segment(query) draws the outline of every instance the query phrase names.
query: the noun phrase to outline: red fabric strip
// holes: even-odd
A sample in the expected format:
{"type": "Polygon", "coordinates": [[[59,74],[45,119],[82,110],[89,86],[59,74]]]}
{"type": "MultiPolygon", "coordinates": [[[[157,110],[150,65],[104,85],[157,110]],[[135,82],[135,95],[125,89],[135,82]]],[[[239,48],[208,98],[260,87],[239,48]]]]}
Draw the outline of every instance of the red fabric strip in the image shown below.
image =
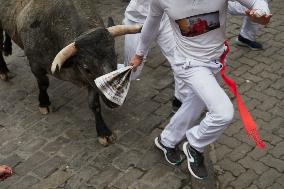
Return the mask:
{"type": "Polygon", "coordinates": [[[229,52],[230,51],[229,46],[227,41],[225,41],[226,50],[225,51],[221,56],[220,59],[220,61],[223,66],[221,70],[221,74],[222,78],[227,85],[228,85],[230,90],[236,98],[236,102],[238,109],[244,128],[246,131],[249,137],[251,137],[254,141],[257,147],[262,149],[265,148],[265,145],[258,134],[256,127],[256,125],[252,117],[248,111],[239,93],[238,92],[237,87],[234,81],[225,75],[225,73],[226,65],[224,64],[225,60],[226,57],[229,52]]]}

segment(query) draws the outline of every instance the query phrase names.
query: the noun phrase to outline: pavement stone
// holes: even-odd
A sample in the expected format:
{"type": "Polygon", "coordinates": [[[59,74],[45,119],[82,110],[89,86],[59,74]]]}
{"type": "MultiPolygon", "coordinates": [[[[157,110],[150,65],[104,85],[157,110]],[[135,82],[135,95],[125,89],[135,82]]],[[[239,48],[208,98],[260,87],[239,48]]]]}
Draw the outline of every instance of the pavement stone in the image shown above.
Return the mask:
{"type": "Polygon", "coordinates": [[[284,187],[278,184],[279,183],[274,183],[273,185],[267,188],[268,189],[277,189],[282,188],[284,187]]]}
{"type": "Polygon", "coordinates": [[[9,187],[9,189],[29,189],[34,185],[39,182],[39,179],[33,176],[27,175],[18,182],[17,182],[9,187]]]}
{"type": "Polygon", "coordinates": [[[38,167],[33,171],[36,175],[42,178],[45,178],[49,176],[53,173],[63,165],[64,165],[65,160],[61,157],[57,156],[54,156],[54,157],[50,159],[38,167]]]}
{"type": "Polygon", "coordinates": [[[62,184],[72,176],[72,175],[71,171],[64,170],[60,170],[55,172],[54,173],[44,180],[41,181],[35,184],[30,188],[32,189],[46,189],[55,188],[60,185],[62,184]]]}
{"type": "Polygon", "coordinates": [[[262,162],[268,166],[273,168],[277,170],[281,173],[283,173],[284,169],[284,163],[283,159],[279,159],[275,158],[269,154],[260,159],[261,163],[262,162]]]}
{"type": "MultiPolygon", "coordinates": [[[[173,96],[174,86],[172,71],[156,45],[152,46],[140,79],[132,82],[125,104],[120,109],[110,110],[103,105],[103,115],[107,124],[116,134],[118,138],[116,143],[105,148],[98,143],[93,114],[88,108],[86,88],[74,86],[73,84],[50,77],[49,95],[52,102],[51,113],[46,116],[40,115],[37,109],[38,103],[37,99],[38,91],[36,82],[30,70],[28,62],[22,50],[14,44],[13,55],[5,58],[11,71],[12,79],[8,82],[0,82],[0,163],[9,165],[13,167],[15,174],[0,184],[0,189],[18,189],[28,188],[41,189],[45,188],[64,189],[121,189],[125,188],[134,189],[155,189],[162,188],[185,189],[280,189],[284,188],[283,178],[284,164],[283,146],[284,136],[284,79],[284,68],[283,64],[284,56],[284,32],[283,14],[284,2],[280,0],[274,0],[270,3],[273,16],[270,24],[261,31],[257,39],[264,45],[264,51],[251,51],[244,47],[240,47],[235,44],[235,38],[239,34],[242,18],[229,16],[227,35],[231,45],[231,52],[228,58],[227,74],[236,81],[243,99],[256,122],[260,134],[266,144],[266,149],[262,150],[255,148],[253,143],[245,134],[237,110],[234,120],[221,137],[206,152],[210,174],[210,181],[198,181],[190,176],[185,162],[179,167],[173,167],[168,165],[160,151],[153,144],[154,138],[159,135],[171,116],[171,101],[173,96]]],[[[99,12],[105,22],[110,15],[114,18],[115,23],[120,24],[123,18],[123,13],[128,2],[123,0],[114,1],[108,0],[96,0],[99,12]]],[[[116,38],[116,46],[118,57],[118,62],[122,62],[123,56],[123,37],[116,38]]],[[[229,93],[230,99],[235,100],[229,93]]],[[[227,93],[229,88],[225,87],[227,93]]]]}
{"type": "Polygon", "coordinates": [[[251,170],[249,170],[239,176],[237,178],[235,181],[231,182],[231,186],[233,186],[235,188],[241,189],[245,189],[249,186],[256,180],[258,179],[258,176],[251,170]]]}
{"type": "Polygon", "coordinates": [[[143,153],[139,152],[141,151],[133,150],[129,150],[131,151],[127,151],[121,154],[116,158],[113,161],[112,165],[115,167],[120,170],[127,170],[130,166],[136,167],[143,153]]]}
{"type": "Polygon", "coordinates": [[[259,188],[265,188],[272,185],[276,179],[280,177],[281,175],[281,174],[277,172],[277,171],[273,169],[269,169],[268,171],[263,172],[263,174],[259,177],[258,181],[255,181],[255,184],[259,186],[259,188]]]}
{"type": "Polygon", "coordinates": [[[130,168],[124,173],[122,173],[121,177],[118,178],[117,181],[114,182],[114,187],[122,189],[126,189],[130,186],[134,184],[135,180],[139,179],[144,173],[144,172],[136,168],[130,167],[132,168],[130,168]]]}
{"type": "Polygon", "coordinates": [[[45,161],[49,158],[45,153],[38,151],[40,152],[37,152],[28,159],[24,161],[23,162],[16,166],[14,170],[17,175],[24,175],[28,173],[36,167],[45,161]]]}
{"type": "Polygon", "coordinates": [[[219,174],[218,176],[219,180],[217,181],[218,183],[218,188],[228,188],[230,183],[234,180],[235,180],[235,176],[231,175],[233,174],[228,171],[225,172],[225,170],[223,174],[219,174]]]}

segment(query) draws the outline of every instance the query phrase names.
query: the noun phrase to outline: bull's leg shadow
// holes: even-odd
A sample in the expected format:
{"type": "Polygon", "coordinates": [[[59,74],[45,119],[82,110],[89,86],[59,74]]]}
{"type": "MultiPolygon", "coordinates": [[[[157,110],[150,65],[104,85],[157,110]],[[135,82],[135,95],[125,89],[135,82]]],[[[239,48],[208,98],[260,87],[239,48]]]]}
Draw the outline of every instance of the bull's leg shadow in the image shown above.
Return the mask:
{"type": "Polygon", "coordinates": [[[106,125],[103,119],[101,112],[100,98],[99,94],[95,89],[90,86],[88,89],[89,95],[89,106],[95,115],[96,123],[96,128],[98,136],[98,139],[99,143],[105,146],[109,145],[109,143],[114,143],[117,137],[112,132],[106,125]]]}
{"type": "Polygon", "coordinates": [[[9,70],[3,56],[3,42],[4,40],[3,35],[3,31],[1,26],[1,22],[0,25],[0,80],[7,81],[8,79],[8,74],[9,70]]]}
{"type": "Polygon", "coordinates": [[[48,95],[47,90],[49,86],[49,79],[47,75],[47,73],[45,69],[39,67],[39,64],[31,64],[30,62],[31,70],[36,78],[37,80],[39,91],[39,98],[38,96],[39,102],[39,110],[41,114],[45,115],[49,113],[49,107],[51,104],[49,100],[49,96],[48,95]]]}

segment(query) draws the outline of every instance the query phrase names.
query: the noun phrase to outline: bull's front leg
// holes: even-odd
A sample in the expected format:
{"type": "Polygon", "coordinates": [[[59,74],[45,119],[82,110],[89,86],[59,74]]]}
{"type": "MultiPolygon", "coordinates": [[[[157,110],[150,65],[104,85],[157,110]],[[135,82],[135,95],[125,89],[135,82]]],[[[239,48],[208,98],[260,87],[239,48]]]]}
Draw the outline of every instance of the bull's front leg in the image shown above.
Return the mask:
{"type": "Polygon", "coordinates": [[[9,69],[8,71],[7,65],[5,61],[2,53],[3,49],[3,43],[4,39],[3,36],[3,32],[2,27],[0,22],[0,80],[4,80],[4,81],[8,80],[8,75],[9,69]]]}
{"type": "Polygon", "coordinates": [[[39,67],[39,63],[38,65],[36,62],[29,60],[30,66],[31,66],[31,70],[36,78],[37,80],[39,91],[39,98],[38,96],[39,102],[39,110],[41,114],[45,115],[49,113],[49,107],[51,103],[50,104],[49,97],[47,91],[47,90],[49,86],[49,80],[47,76],[47,73],[45,69],[39,67]]]}
{"type": "Polygon", "coordinates": [[[4,55],[7,56],[11,55],[12,53],[12,41],[9,35],[5,32],[5,38],[3,46],[4,55]]]}
{"type": "Polygon", "coordinates": [[[101,108],[99,94],[95,89],[90,86],[88,89],[89,94],[89,106],[95,115],[96,123],[96,128],[98,136],[98,139],[99,143],[105,146],[106,146],[110,143],[113,143],[116,139],[116,137],[110,130],[106,125],[103,119],[101,112],[101,108]]]}

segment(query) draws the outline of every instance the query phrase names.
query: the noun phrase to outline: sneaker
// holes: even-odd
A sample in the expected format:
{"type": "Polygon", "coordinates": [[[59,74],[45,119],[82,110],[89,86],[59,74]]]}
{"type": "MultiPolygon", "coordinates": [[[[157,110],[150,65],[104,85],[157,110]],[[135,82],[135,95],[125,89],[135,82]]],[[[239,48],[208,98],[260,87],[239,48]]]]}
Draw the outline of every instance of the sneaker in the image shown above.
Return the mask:
{"type": "Polygon", "coordinates": [[[182,152],[177,148],[171,148],[164,146],[161,142],[161,141],[160,137],[156,137],[155,139],[155,143],[156,147],[163,151],[166,161],[172,165],[180,165],[184,158],[183,159],[182,152]]]}
{"type": "Polygon", "coordinates": [[[245,46],[248,47],[253,50],[263,50],[263,48],[262,44],[259,43],[255,41],[252,41],[243,37],[244,36],[239,35],[237,39],[236,38],[237,45],[241,46],[245,46]]]}
{"type": "Polygon", "coordinates": [[[172,112],[175,113],[176,113],[181,106],[182,104],[182,102],[175,97],[174,98],[172,101],[172,112]]]}
{"type": "Polygon", "coordinates": [[[188,142],[185,142],[183,145],[183,151],[185,154],[187,158],[188,168],[190,172],[195,178],[199,179],[203,179],[207,178],[208,174],[206,168],[204,164],[204,159],[203,154],[192,148],[188,142]]]}

